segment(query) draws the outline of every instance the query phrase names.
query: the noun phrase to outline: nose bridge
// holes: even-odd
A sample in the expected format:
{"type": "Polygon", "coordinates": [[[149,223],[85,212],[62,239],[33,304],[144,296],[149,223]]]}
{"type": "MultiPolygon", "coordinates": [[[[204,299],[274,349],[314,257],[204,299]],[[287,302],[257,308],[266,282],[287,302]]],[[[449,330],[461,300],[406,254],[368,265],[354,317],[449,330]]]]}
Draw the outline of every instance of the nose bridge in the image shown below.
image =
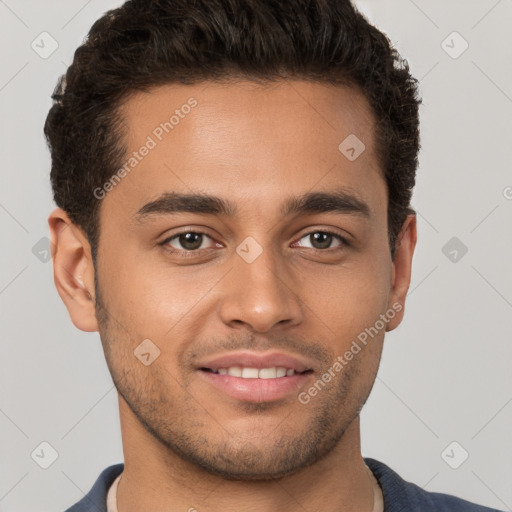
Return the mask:
{"type": "Polygon", "coordinates": [[[270,244],[263,246],[250,237],[238,246],[236,254],[233,254],[233,268],[227,277],[221,299],[220,314],[223,322],[231,326],[241,323],[246,324],[254,330],[262,332],[269,330],[278,323],[284,323],[295,325],[302,320],[302,312],[299,299],[283,268],[283,263],[270,244]]]}

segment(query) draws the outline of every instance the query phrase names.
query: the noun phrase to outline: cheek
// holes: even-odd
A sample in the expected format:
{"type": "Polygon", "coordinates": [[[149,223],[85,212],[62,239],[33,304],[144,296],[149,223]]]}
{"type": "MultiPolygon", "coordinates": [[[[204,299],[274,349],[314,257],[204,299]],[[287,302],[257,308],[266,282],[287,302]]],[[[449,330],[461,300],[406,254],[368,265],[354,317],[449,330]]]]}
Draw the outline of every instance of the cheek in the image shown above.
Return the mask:
{"type": "Polygon", "coordinates": [[[305,274],[300,281],[301,290],[297,292],[305,302],[333,332],[352,332],[363,329],[374,323],[381,313],[386,311],[390,289],[391,267],[384,259],[380,261],[365,261],[362,257],[358,261],[354,260],[350,264],[320,268],[315,272],[305,274]]]}
{"type": "Polygon", "coordinates": [[[317,275],[316,283],[324,286],[315,288],[316,292],[311,295],[310,303],[316,318],[312,317],[317,326],[324,334],[325,343],[335,359],[340,357],[344,368],[358,368],[355,378],[360,383],[355,386],[367,388],[364,382],[371,382],[378,368],[386,324],[382,322],[381,317],[387,310],[387,300],[389,292],[389,271],[382,269],[364,266],[365,271],[355,268],[339,271],[328,279],[322,279],[317,275]]]}
{"type": "Polygon", "coordinates": [[[141,264],[141,258],[134,257],[131,261],[119,262],[115,265],[124,268],[122,272],[112,273],[102,278],[101,286],[112,314],[126,325],[128,331],[135,333],[143,339],[147,338],[166,343],[172,338],[174,346],[184,331],[191,335],[199,322],[194,322],[199,312],[204,315],[209,302],[209,296],[221,276],[227,271],[223,268],[186,266],[172,268],[161,264],[157,265],[141,264]]]}

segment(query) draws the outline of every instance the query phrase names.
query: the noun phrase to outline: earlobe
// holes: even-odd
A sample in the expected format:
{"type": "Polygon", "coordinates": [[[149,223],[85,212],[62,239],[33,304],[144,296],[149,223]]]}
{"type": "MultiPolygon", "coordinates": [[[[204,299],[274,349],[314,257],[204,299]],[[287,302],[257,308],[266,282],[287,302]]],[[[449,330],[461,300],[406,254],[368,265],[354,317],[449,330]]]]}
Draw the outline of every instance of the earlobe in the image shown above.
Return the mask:
{"type": "Polygon", "coordinates": [[[80,228],[73,224],[64,210],[58,208],[50,214],[48,221],[53,249],[53,262],[54,280],[57,290],[67,309],[74,325],[81,330],[89,332],[97,331],[98,327],[95,312],[94,279],[94,268],[89,244],[86,237],[80,228]]]}
{"type": "Polygon", "coordinates": [[[407,217],[398,236],[395,251],[395,255],[392,267],[391,287],[388,304],[388,308],[393,309],[396,313],[394,317],[388,322],[386,330],[390,331],[396,328],[402,321],[404,314],[406,296],[410,285],[412,266],[412,260],[417,240],[416,215],[411,213],[407,217]]]}

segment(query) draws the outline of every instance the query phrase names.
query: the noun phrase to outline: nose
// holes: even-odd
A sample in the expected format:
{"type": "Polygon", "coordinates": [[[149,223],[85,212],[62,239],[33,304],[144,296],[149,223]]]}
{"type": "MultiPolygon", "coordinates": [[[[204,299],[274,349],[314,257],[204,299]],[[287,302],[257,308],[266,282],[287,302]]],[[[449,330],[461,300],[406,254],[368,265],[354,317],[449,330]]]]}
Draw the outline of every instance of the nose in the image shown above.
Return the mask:
{"type": "Polygon", "coordinates": [[[303,312],[300,299],[297,293],[297,285],[293,281],[293,277],[286,271],[284,262],[276,261],[273,249],[265,248],[261,254],[253,261],[249,263],[236,253],[233,256],[234,265],[232,269],[221,282],[219,308],[219,313],[223,322],[230,327],[245,326],[255,332],[266,332],[279,325],[283,326],[296,326],[302,322],[303,312]]]}

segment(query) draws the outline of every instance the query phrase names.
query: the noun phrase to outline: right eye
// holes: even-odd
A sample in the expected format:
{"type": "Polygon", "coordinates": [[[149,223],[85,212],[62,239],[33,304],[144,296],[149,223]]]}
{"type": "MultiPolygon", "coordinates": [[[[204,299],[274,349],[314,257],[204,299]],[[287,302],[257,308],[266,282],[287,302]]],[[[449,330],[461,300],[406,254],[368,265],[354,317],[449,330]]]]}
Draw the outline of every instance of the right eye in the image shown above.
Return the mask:
{"type": "Polygon", "coordinates": [[[174,235],[170,237],[163,241],[161,245],[168,245],[176,249],[176,250],[193,251],[204,248],[203,245],[205,241],[205,237],[210,238],[207,234],[197,232],[189,231],[174,235]]]}

